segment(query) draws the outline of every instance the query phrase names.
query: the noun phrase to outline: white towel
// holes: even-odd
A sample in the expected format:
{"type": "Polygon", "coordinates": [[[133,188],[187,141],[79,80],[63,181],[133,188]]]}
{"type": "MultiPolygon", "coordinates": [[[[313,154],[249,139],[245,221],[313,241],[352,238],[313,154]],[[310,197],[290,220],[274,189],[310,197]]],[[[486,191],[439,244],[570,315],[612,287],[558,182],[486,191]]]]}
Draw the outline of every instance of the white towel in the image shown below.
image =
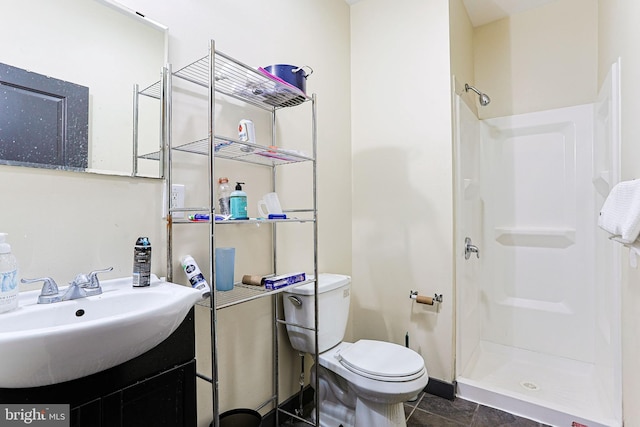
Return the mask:
{"type": "Polygon", "coordinates": [[[613,235],[616,241],[625,244],[632,244],[637,240],[640,234],[640,179],[629,181],[623,181],[615,185],[610,192],[601,209],[598,220],[598,226],[613,235]]]}

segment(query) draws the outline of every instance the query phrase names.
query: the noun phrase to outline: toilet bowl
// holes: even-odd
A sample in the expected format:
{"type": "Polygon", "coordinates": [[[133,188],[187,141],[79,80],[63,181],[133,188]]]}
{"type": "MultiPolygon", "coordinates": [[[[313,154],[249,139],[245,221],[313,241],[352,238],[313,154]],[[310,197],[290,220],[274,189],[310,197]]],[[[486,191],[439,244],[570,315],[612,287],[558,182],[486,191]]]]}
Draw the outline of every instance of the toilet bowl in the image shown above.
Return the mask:
{"type": "Polygon", "coordinates": [[[381,341],[362,340],[352,343],[342,342],[337,346],[319,355],[319,365],[335,373],[346,380],[357,395],[376,402],[399,403],[410,399],[426,386],[428,379],[426,370],[422,357],[414,351],[398,345],[381,341]]]}
{"type": "MultiPolygon", "coordinates": [[[[331,274],[320,274],[318,282],[319,331],[318,336],[319,354],[312,371],[311,385],[315,386],[316,375],[318,376],[319,412],[320,427],[333,427],[341,425],[345,427],[406,427],[403,403],[417,395],[427,384],[428,376],[422,356],[410,349],[393,343],[371,340],[361,340],[351,343],[343,341],[350,298],[350,277],[331,274]]],[[[314,328],[314,284],[310,283],[284,292],[284,305],[287,328],[292,346],[299,351],[315,353],[315,335],[306,328],[314,328]],[[303,325],[303,329],[290,324],[303,325]]]]}
{"type": "Polygon", "coordinates": [[[367,426],[386,427],[406,427],[403,403],[413,397],[425,387],[428,381],[428,377],[422,357],[410,349],[395,344],[379,341],[361,340],[354,343],[342,342],[337,346],[319,355],[317,372],[321,379],[319,387],[321,395],[320,426],[363,427],[367,426]]]}

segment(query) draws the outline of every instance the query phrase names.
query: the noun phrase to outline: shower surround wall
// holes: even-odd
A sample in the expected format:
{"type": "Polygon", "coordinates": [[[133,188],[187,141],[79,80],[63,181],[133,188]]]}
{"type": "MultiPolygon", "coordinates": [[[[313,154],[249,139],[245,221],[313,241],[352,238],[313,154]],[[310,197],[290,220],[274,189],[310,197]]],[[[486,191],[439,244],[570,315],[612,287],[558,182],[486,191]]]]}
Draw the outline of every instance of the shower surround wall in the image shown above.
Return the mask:
{"type": "Polygon", "coordinates": [[[457,346],[456,369],[459,396],[516,413],[553,425],[570,425],[575,422],[593,426],[620,426],[619,395],[619,367],[619,342],[617,338],[620,326],[610,306],[618,293],[605,287],[615,282],[608,280],[613,259],[599,256],[603,237],[597,230],[597,214],[603,196],[596,189],[602,174],[610,181],[611,175],[597,164],[607,162],[608,150],[594,147],[594,120],[597,109],[591,104],[480,121],[456,95],[457,137],[457,245],[469,236],[480,251],[480,258],[465,259],[462,253],[457,254],[457,346]]]}

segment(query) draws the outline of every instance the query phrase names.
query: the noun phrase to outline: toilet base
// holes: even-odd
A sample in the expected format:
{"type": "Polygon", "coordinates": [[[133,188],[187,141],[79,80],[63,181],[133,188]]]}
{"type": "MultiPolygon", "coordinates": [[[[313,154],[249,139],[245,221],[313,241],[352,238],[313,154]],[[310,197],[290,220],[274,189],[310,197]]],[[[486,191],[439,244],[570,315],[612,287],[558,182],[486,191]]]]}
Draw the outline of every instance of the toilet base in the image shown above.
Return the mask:
{"type": "MultiPolygon", "coordinates": [[[[355,412],[341,405],[331,402],[327,402],[321,405],[320,427],[333,427],[337,426],[350,427],[407,427],[403,403],[394,404],[390,405],[373,402],[369,402],[358,399],[355,412]]],[[[311,419],[316,422],[316,410],[314,409],[311,415],[311,419]]]]}
{"type": "MultiPolygon", "coordinates": [[[[321,404],[320,427],[334,427],[338,426],[349,427],[355,427],[354,422],[354,413],[341,405],[337,405],[333,403],[321,404]]],[[[315,423],[317,421],[316,416],[316,409],[313,409],[311,416],[311,420],[315,423]]]]}
{"type": "Polygon", "coordinates": [[[381,427],[406,427],[406,421],[403,403],[391,404],[385,404],[358,399],[356,406],[356,414],[354,427],[368,427],[372,426],[381,427]]]}
{"type": "MultiPolygon", "coordinates": [[[[353,385],[336,373],[322,366],[314,365],[311,370],[311,384],[315,383],[316,375],[319,375],[319,389],[315,391],[319,393],[320,427],[406,427],[404,407],[404,402],[379,402],[359,394],[353,389],[353,385]]],[[[311,418],[316,422],[316,410],[314,409],[311,418]]],[[[413,397],[413,392],[406,397],[413,397]]]]}

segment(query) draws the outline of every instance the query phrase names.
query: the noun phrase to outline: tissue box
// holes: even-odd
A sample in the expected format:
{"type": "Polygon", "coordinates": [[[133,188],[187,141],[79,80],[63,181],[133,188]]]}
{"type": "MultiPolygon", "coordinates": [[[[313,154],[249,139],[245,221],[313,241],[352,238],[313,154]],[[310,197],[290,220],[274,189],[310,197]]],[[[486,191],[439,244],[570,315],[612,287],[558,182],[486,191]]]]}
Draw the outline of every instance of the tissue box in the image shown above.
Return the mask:
{"type": "Polygon", "coordinates": [[[274,290],[297,283],[301,282],[306,280],[306,274],[303,272],[299,272],[297,273],[293,273],[271,277],[267,277],[262,279],[262,283],[267,290],[274,290]]]}

